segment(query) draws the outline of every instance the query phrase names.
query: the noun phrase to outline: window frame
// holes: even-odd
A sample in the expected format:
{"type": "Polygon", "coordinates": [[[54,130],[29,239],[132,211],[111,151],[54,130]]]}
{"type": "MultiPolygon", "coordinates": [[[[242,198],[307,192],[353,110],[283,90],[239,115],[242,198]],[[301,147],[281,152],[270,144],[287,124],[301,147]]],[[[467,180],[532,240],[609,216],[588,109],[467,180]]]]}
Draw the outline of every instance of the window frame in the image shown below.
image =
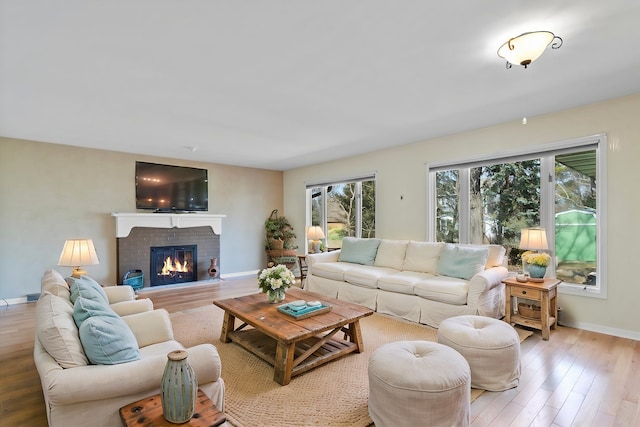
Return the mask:
{"type": "MultiPolygon", "coordinates": [[[[321,226],[325,235],[328,236],[327,219],[327,187],[352,183],[356,184],[356,201],[355,232],[355,237],[362,237],[362,183],[366,181],[376,181],[376,173],[372,172],[352,177],[316,182],[305,182],[305,188],[306,192],[305,199],[306,202],[305,237],[306,242],[306,228],[312,225],[312,190],[320,187],[322,194],[321,219],[322,223],[321,226]]],[[[375,222],[377,225],[378,203],[376,194],[375,207],[375,222]]],[[[308,245],[305,245],[305,254],[308,250],[308,245]]],[[[377,193],[377,182],[375,188],[377,193]]]]}
{"type": "MultiPolygon", "coordinates": [[[[607,299],[607,237],[604,229],[607,222],[607,200],[606,196],[607,182],[606,166],[607,162],[607,138],[605,133],[590,136],[528,147],[516,150],[508,151],[500,155],[487,155],[445,162],[426,163],[426,188],[427,212],[426,219],[427,241],[435,241],[437,232],[436,225],[437,200],[436,195],[436,172],[441,170],[460,169],[459,228],[459,242],[468,244],[470,223],[469,216],[470,193],[469,188],[469,168],[477,166],[540,158],[540,188],[541,194],[540,225],[548,230],[555,230],[555,167],[554,160],[556,155],[565,153],[591,149],[596,150],[596,164],[597,194],[596,205],[597,217],[596,234],[597,256],[597,286],[589,286],[562,282],[558,288],[561,293],[607,299]]],[[[547,233],[550,247],[555,249],[555,233],[547,233]]]]}

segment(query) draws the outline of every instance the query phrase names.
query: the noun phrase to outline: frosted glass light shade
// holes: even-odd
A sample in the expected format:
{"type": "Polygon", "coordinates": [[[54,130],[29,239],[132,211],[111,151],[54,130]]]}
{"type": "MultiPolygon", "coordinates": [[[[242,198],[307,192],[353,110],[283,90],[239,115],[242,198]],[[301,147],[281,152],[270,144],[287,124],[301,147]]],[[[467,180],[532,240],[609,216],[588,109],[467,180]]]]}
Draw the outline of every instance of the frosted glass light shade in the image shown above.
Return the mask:
{"type": "Polygon", "coordinates": [[[552,32],[543,31],[524,33],[516,37],[510,39],[499,48],[497,54],[511,64],[517,64],[522,65],[526,68],[531,63],[541,56],[545,49],[556,37],[552,32]]]}

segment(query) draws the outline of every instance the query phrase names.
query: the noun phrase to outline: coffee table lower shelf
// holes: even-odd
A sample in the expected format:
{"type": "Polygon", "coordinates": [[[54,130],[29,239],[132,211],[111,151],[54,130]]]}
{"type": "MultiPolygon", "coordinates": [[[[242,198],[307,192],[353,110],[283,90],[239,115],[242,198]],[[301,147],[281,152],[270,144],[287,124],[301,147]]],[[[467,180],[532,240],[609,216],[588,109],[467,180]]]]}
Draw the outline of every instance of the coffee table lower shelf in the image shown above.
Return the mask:
{"type": "MultiPolygon", "coordinates": [[[[290,376],[294,377],[346,354],[359,351],[357,344],[349,341],[324,337],[316,336],[290,344],[295,346],[293,365],[290,376]]],[[[278,357],[278,341],[255,329],[250,329],[230,332],[228,336],[232,341],[276,368],[274,379],[278,377],[276,358],[278,357]]]]}

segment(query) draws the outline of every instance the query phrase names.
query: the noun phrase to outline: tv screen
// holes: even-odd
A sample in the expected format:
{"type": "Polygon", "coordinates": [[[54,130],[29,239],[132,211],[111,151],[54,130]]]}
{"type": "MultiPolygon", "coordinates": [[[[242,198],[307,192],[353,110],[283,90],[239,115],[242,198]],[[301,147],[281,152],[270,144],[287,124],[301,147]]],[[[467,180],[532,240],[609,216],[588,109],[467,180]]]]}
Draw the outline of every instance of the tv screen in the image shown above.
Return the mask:
{"type": "Polygon", "coordinates": [[[184,211],[208,211],[208,171],[204,169],[142,162],[136,162],[136,209],[152,209],[159,212],[184,211]]]}

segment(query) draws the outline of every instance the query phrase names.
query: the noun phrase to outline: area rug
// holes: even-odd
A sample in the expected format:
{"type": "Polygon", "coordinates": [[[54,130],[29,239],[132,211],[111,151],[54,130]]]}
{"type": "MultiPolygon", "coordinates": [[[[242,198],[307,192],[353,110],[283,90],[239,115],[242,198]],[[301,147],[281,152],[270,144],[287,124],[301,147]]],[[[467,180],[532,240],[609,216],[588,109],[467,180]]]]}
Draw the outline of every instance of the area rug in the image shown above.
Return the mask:
{"type": "MultiPolygon", "coordinates": [[[[222,376],[226,384],[225,411],[228,421],[235,427],[256,426],[368,426],[372,424],[367,408],[368,388],[367,366],[369,358],[374,350],[386,343],[405,340],[437,340],[437,329],[376,313],[361,320],[361,326],[365,351],[348,355],[296,377],[287,386],[282,386],[273,381],[273,367],[235,344],[219,342],[219,338],[224,312],[213,304],[207,306],[171,314],[175,338],[187,347],[203,343],[212,343],[217,347],[222,363],[222,376]]],[[[522,340],[532,333],[517,328],[522,340]]],[[[472,402],[483,391],[472,389],[472,402]]]]}

